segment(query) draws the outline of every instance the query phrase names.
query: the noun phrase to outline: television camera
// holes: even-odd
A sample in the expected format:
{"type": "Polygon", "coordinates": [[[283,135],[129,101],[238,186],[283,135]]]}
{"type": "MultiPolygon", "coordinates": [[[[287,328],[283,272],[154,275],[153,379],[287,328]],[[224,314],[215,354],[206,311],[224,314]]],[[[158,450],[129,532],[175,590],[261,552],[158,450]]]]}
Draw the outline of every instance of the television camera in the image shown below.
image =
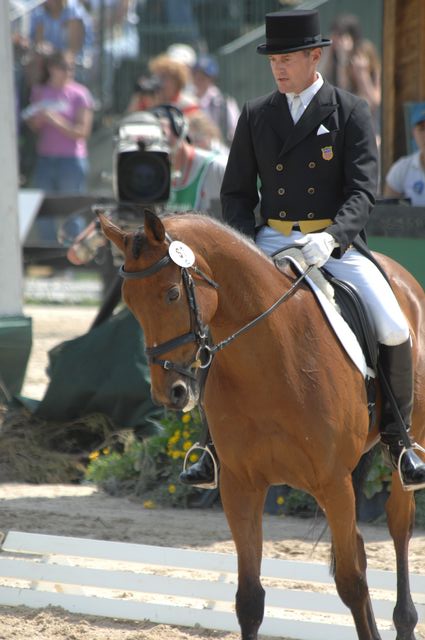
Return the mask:
{"type": "Polygon", "coordinates": [[[171,173],[170,150],[159,119],[156,114],[146,111],[142,111],[127,116],[119,122],[115,138],[115,145],[113,155],[113,188],[114,196],[118,203],[147,206],[156,205],[162,205],[168,200],[170,193],[171,173]]]}

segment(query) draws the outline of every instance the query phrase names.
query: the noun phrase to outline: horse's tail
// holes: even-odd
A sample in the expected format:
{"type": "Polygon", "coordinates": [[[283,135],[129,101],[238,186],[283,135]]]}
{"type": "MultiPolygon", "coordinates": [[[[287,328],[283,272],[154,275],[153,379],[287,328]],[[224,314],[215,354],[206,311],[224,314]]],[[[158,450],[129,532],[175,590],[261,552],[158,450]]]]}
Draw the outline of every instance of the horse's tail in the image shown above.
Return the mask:
{"type": "MultiPolygon", "coordinates": [[[[377,445],[374,446],[361,457],[356,467],[352,473],[352,480],[356,503],[356,521],[359,517],[359,497],[363,489],[365,480],[374,460],[375,450],[377,445]]],[[[333,577],[335,577],[336,564],[335,563],[335,556],[333,546],[331,544],[330,556],[330,572],[333,577]]]]}

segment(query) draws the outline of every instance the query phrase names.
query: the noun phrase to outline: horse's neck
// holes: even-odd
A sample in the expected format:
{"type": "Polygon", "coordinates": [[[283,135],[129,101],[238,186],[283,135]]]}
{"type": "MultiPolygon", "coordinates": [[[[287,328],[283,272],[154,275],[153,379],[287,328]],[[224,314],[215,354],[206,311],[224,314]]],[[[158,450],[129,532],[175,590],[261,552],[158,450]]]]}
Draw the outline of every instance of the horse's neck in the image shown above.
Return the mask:
{"type": "MultiPolygon", "coordinates": [[[[215,320],[219,325],[236,323],[240,325],[241,321],[248,321],[255,315],[260,313],[270,306],[282,291],[285,284],[285,278],[279,274],[270,261],[253,246],[235,237],[235,239],[229,238],[218,239],[214,249],[206,258],[213,273],[213,277],[219,285],[219,306],[215,320]]],[[[227,235],[227,231],[222,233],[227,235]]]]}

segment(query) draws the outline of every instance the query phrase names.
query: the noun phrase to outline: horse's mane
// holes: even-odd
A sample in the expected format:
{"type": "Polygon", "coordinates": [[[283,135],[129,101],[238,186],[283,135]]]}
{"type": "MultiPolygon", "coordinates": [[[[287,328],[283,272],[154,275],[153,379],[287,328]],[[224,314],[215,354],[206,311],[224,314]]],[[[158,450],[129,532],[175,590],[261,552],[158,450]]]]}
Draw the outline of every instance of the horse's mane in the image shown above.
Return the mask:
{"type": "Polygon", "coordinates": [[[203,225],[215,227],[222,231],[231,235],[267,262],[272,262],[272,260],[262,251],[257,247],[253,239],[250,238],[224,222],[211,217],[204,213],[193,210],[194,211],[180,212],[165,212],[160,215],[161,220],[174,219],[187,220],[196,225],[203,225]]]}

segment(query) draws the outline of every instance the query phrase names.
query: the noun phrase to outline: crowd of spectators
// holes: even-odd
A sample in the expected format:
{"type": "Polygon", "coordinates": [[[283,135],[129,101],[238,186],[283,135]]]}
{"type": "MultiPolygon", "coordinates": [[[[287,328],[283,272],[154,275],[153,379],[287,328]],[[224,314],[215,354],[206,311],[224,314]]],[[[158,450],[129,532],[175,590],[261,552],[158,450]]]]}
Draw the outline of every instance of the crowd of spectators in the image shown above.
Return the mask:
{"type": "MultiPolygon", "coordinates": [[[[109,56],[118,48],[116,35],[122,33],[121,46],[127,47],[126,55],[135,58],[134,72],[140,60],[140,72],[123,113],[114,114],[117,118],[131,112],[150,109],[161,104],[170,104],[179,108],[188,120],[192,145],[225,155],[231,143],[240,113],[240,104],[220,88],[220,71],[218,59],[207,52],[200,44],[198,28],[192,28],[193,46],[186,43],[174,43],[142,63],[140,43],[132,47],[128,29],[135,25],[137,9],[142,5],[147,12],[149,3],[130,0],[45,0],[29,12],[25,12],[25,0],[9,0],[13,17],[12,32],[15,60],[16,109],[18,126],[21,184],[25,187],[38,187],[50,192],[80,193],[86,191],[89,168],[88,144],[97,110],[101,107],[102,91],[110,94],[114,92],[113,65],[109,56]],[[104,71],[105,87],[99,92],[96,79],[101,65],[104,71]],[[114,36],[113,43],[101,39],[102,28],[114,36]]],[[[330,29],[331,46],[325,52],[320,70],[329,81],[366,99],[373,114],[378,145],[381,133],[381,58],[372,42],[363,37],[359,19],[353,14],[336,15],[330,29]]],[[[424,123],[415,111],[411,121],[412,133],[417,149],[414,153],[399,159],[382,181],[382,196],[408,198],[412,204],[423,204],[425,196],[424,123]]],[[[190,1],[161,2],[161,14],[172,20],[178,10],[180,17],[187,14],[190,1]]],[[[195,24],[193,11],[190,24],[195,24]]]]}
{"type": "MultiPolygon", "coordinates": [[[[15,66],[16,110],[18,124],[21,186],[44,189],[47,193],[83,193],[87,188],[89,154],[87,150],[95,115],[101,99],[94,78],[99,72],[100,58],[107,69],[105,86],[108,93],[113,92],[113,70],[107,53],[116,45],[100,40],[100,15],[102,11],[102,26],[116,37],[117,31],[134,22],[137,0],[106,0],[103,4],[96,0],[45,0],[28,13],[24,11],[25,0],[10,0],[13,19],[12,26],[15,66]]],[[[170,104],[179,108],[186,117],[195,117],[191,130],[198,146],[220,154],[225,153],[232,137],[239,111],[236,100],[224,96],[217,85],[218,63],[212,56],[199,55],[191,45],[176,42],[143,63],[143,72],[135,82],[133,94],[129,96],[126,112],[146,110],[161,104],[170,104]],[[202,82],[204,71],[206,82],[202,82]]],[[[118,118],[126,113],[115,113],[113,117],[118,118]]]]}

